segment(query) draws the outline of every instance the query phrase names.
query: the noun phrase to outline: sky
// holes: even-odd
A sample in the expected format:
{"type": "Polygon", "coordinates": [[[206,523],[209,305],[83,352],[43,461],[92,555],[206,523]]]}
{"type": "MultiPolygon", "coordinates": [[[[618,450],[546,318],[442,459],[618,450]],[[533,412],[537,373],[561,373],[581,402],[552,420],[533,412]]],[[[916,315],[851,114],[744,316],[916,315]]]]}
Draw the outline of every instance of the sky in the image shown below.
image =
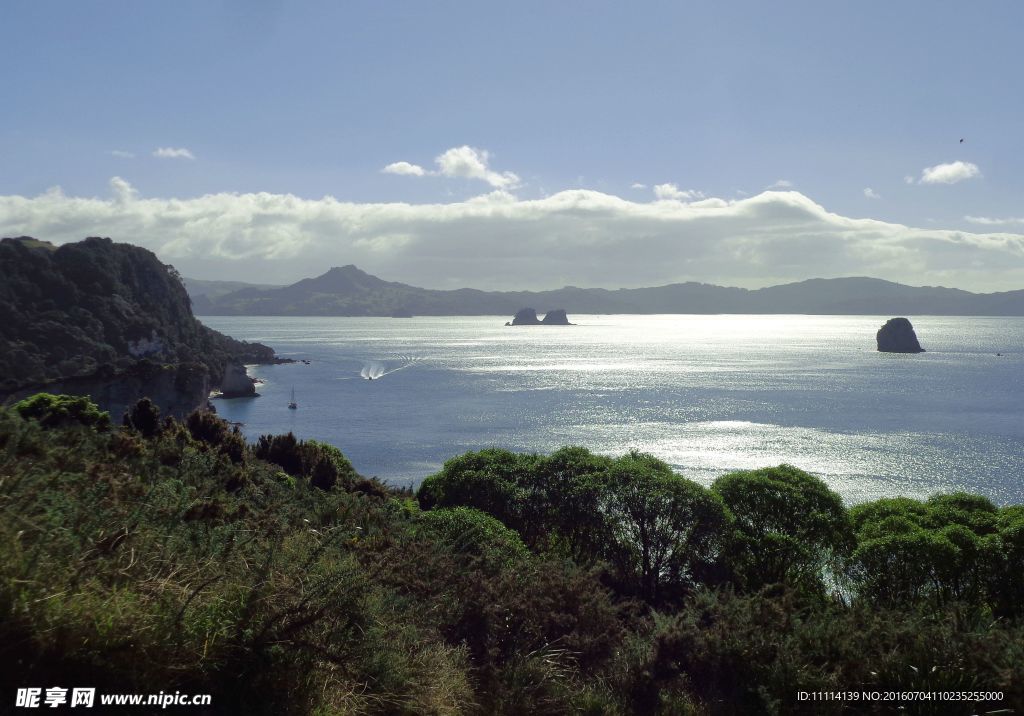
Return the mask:
{"type": "Polygon", "coordinates": [[[36,0],[0,4],[6,51],[0,74],[6,108],[0,114],[0,234],[66,242],[97,234],[147,247],[189,277],[284,284],[351,262],[383,278],[430,287],[526,288],[642,286],[689,280],[753,287],[817,277],[868,275],[915,285],[945,285],[983,292],[1024,288],[1024,108],[1019,53],[1024,4],[1011,0],[964,4],[939,0],[892,2],[371,2],[56,2],[36,0]]]}

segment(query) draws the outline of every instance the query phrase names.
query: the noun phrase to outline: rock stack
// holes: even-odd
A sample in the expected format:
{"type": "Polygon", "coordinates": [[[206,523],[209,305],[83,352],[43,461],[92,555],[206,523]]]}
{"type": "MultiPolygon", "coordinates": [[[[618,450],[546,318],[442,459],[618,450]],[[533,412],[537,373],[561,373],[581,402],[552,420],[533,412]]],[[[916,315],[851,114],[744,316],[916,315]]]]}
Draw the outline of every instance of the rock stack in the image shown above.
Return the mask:
{"type": "Polygon", "coordinates": [[[910,353],[919,353],[924,351],[919,342],[911,322],[906,317],[897,317],[888,320],[878,331],[876,337],[878,351],[883,352],[910,353]]]}
{"type": "Polygon", "coordinates": [[[511,322],[506,323],[506,325],[516,326],[523,325],[572,325],[567,318],[566,311],[562,309],[552,310],[547,313],[542,321],[538,319],[535,309],[531,308],[523,308],[517,312],[511,322]]]}

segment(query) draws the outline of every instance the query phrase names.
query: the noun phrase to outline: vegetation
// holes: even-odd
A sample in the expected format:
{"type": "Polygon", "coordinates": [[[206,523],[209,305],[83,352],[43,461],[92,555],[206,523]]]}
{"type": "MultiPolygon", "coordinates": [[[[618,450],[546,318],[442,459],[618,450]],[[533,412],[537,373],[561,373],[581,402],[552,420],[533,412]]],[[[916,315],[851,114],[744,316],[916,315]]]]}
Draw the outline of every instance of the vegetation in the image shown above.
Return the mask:
{"type": "Polygon", "coordinates": [[[849,508],[820,480],[789,465],[726,475],[707,488],[673,473],[664,462],[639,452],[609,459],[572,446],[548,455],[523,455],[493,448],[452,458],[413,495],[361,477],[337,448],[290,435],[261,437],[254,446],[213,414],[195,413],[182,422],[162,418],[153,405],[140,401],[118,426],[83,399],[41,394],[0,412],[0,659],[3,694],[28,684],[92,685],[104,692],[211,692],[214,712],[269,714],[561,714],[848,713],[850,702],[796,700],[797,691],[1002,691],[1002,702],[855,703],[855,711],[959,714],[1024,707],[1024,507],[996,507],[982,497],[960,494],[881,500],[849,508]]]}

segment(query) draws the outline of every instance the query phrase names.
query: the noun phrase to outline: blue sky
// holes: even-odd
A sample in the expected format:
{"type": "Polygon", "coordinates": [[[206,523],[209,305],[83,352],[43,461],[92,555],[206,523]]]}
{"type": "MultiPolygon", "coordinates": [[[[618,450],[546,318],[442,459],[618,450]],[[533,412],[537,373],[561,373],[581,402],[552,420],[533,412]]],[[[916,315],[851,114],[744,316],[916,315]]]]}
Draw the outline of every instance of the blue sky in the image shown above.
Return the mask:
{"type": "Polygon", "coordinates": [[[522,2],[518,3],[49,2],[7,2],[0,10],[7,58],[0,69],[6,108],[0,117],[0,229],[65,242],[85,231],[146,245],[190,274],[290,281],[329,265],[354,262],[392,278],[436,286],[469,283],[630,285],[688,279],[754,285],[821,275],[864,274],[979,289],[1024,288],[1024,139],[1019,36],[1024,6],[1017,2],[695,3],[522,2]],[[870,250],[838,251],[835,262],[801,262],[818,221],[826,253],[835,241],[871,241],[831,218],[877,220],[909,231],[884,229],[870,250]],[[486,222],[451,225],[440,239],[425,229],[497,189],[486,222]],[[660,199],[672,228],[649,243],[651,225],[627,221],[660,199]],[[714,198],[735,207],[710,230],[686,205],[714,198]],[[201,197],[254,196],[271,198],[223,211],[232,221],[217,221],[201,197]],[[365,217],[406,203],[434,209],[368,229],[365,217]],[[601,253],[615,239],[649,262],[678,257],[656,270],[622,266],[617,250],[601,253]],[[527,251],[566,252],[556,271],[528,273],[527,251]],[[477,253],[482,262],[508,261],[516,269],[483,276],[467,255],[477,253]],[[771,187],[777,212],[743,204],[771,187]],[[793,207],[800,208],[801,241],[786,245],[793,207]],[[422,167],[421,177],[381,171],[396,161],[422,167]],[[344,218],[314,203],[326,195],[345,205],[344,218]],[[586,252],[597,265],[574,268],[570,249],[586,252]],[[437,164],[436,158],[461,147],[474,152],[448,156],[467,161],[437,164]],[[474,232],[501,234],[501,246],[478,240],[474,232]],[[945,166],[933,183],[922,181],[925,168],[945,166]],[[523,256],[512,256],[506,245],[522,236],[523,256]],[[711,242],[726,253],[702,263],[711,242]],[[103,201],[84,213],[76,198],[103,201]],[[725,246],[742,228],[747,244],[725,246]],[[1003,239],[962,239],[996,232],[1003,239]],[[760,229],[738,215],[765,220],[760,229]],[[728,258],[750,265],[730,269],[728,258]],[[954,260],[947,244],[960,242],[954,260]],[[575,232],[570,219],[584,213],[575,232]]]}

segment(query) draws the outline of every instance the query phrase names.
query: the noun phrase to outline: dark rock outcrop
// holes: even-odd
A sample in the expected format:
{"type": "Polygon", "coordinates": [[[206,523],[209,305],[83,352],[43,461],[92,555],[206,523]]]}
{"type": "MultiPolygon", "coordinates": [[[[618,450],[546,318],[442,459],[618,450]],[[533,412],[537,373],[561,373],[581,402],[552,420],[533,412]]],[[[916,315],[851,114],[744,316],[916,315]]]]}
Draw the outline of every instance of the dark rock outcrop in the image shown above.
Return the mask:
{"type": "Polygon", "coordinates": [[[535,309],[531,308],[523,308],[516,313],[512,321],[506,325],[518,326],[521,325],[572,325],[567,318],[566,311],[562,309],[552,310],[547,313],[542,321],[538,319],[535,309]]]}
{"type": "Polygon", "coordinates": [[[234,364],[229,364],[225,367],[224,376],[221,382],[221,398],[256,397],[255,382],[252,378],[248,376],[247,371],[244,365],[234,364]]]}
{"type": "Polygon", "coordinates": [[[537,316],[535,309],[531,308],[523,308],[516,313],[511,324],[512,326],[523,325],[540,325],[541,323],[537,316]]]}
{"type": "Polygon", "coordinates": [[[904,317],[896,317],[888,320],[878,331],[876,337],[878,351],[884,352],[907,353],[919,353],[924,351],[920,344],[910,321],[904,317]]]}
{"type": "Polygon", "coordinates": [[[545,315],[545,317],[542,322],[545,325],[572,325],[567,318],[566,311],[562,309],[550,311],[545,315]]]}

